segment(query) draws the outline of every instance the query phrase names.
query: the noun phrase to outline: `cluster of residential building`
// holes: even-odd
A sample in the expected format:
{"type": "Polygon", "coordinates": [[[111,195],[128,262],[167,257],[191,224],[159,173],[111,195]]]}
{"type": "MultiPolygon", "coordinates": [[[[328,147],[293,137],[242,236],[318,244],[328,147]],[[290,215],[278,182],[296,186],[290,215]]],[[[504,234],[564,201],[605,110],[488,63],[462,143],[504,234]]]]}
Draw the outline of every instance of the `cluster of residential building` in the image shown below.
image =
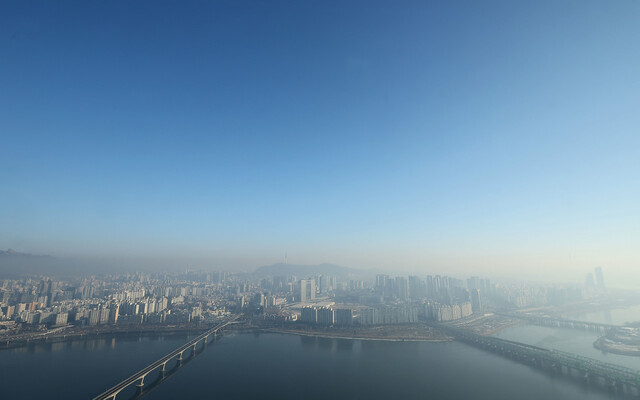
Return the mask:
{"type": "MultiPolygon", "coordinates": [[[[0,320],[28,326],[47,326],[54,327],[72,324],[78,326],[145,324],[185,324],[211,317],[216,317],[228,312],[229,306],[234,307],[227,299],[226,291],[231,290],[222,283],[220,277],[214,283],[211,278],[203,280],[187,280],[183,277],[153,276],[146,273],[102,278],[91,278],[75,280],[32,279],[10,280],[0,281],[0,320]]],[[[5,328],[11,324],[2,324],[5,328]]]]}
{"type": "MultiPolygon", "coordinates": [[[[498,284],[476,277],[463,280],[446,276],[392,276],[379,274],[374,278],[324,275],[308,276],[255,276],[251,274],[233,274],[215,271],[203,272],[188,271],[184,273],[166,274],[135,273],[100,277],[81,277],[69,279],[33,278],[0,281],[0,335],[13,323],[25,327],[35,327],[163,324],[168,325],[187,324],[213,319],[231,312],[239,312],[275,323],[298,323],[321,326],[362,326],[415,323],[421,320],[452,321],[483,313],[487,307],[506,309],[552,304],[556,305],[582,298],[584,292],[578,287],[546,285],[498,284]]],[[[601,271],[596,271],[597,281],[603,287],[601,271]]]]}

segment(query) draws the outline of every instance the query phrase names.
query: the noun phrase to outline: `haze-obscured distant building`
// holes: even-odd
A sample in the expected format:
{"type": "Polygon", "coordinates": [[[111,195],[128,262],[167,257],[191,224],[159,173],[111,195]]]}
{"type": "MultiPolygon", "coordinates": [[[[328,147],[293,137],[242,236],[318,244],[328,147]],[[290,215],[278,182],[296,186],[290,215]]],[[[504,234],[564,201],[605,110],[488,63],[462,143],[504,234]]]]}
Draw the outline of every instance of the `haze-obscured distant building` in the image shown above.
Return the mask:
{"type": "Polygon", "coordinates": [[[482,300],[481,295],[481,293],[479,289],[471,289],[470,293],[471,297],[472,311],[475,314],[483,314],[484,312],[482,300]]]}
{"type": "Polygon", "coordinates": [[[472,313],[472,306],[471,302],[465,302],[451,305],[434,302],[435,303],[427,303],[425,307],[425,313],[428,319],[432,319],[438,321],[449,321],[456,320],[470,316],[472,313]]]}
{"type": "Polygon", "coordinates": [[[585,285],[587,290],[594,290],[595,288],[595,284],[594,277],[592,273],[587,273],[585,279],[585,285]]]}
{"type": "Polygon", "coordinates": [[[414,323],[418,322],[418,311],[417,307],[411,306],[377,306],[379,307],[364,308],[360,310],[360,314],[359,321],[360,325],[375,325],[398,324],[414,323]]]}
{"type": "Polygon", "coordinates": [[[597,286],[598,290],[605,291],[605,286],[602,268],[601,267],[597,267],[596,269],[595,267],[595,274],[597,286]]]}

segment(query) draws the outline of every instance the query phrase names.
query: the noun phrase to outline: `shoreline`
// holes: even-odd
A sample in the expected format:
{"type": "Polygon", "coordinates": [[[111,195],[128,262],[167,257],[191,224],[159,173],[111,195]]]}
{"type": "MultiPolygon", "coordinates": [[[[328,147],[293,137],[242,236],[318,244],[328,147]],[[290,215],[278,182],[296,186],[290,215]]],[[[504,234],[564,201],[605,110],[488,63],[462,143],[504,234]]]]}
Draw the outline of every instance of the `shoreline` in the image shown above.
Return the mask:
{"type": "Polygon", "coordinates": [[[503,326],[497,327],[493,329],[480,333],[484,336],[493,336],[498,333],[504,330],[519,326],[526,325],[526,323],[522,321],[517,322],[506,324],[503,326]]]}
{"type": "Polygon", "coordinates": [[[597,339],[593,344],[594,348],[607,353],[626,356],[631,357],[640,357],[640,349],[625,349],[617,348],[614,346],[607,345],[605,342],[606,337],[602,336],[597,339]]]}
{"type": "Polygon", "coordinates": [[[195,333],[204,330],[200,327],[196,328],[192,327],[173,327],[168,329],[156,330],[139,329],[129,330],[122,330],[116,329],[107,331],[89,332],[71,332],[63,334],[59,334],[48,336],[44,336],[28,339],[13,340],[9,339],[5,339],[0,340],[0,351],[5,350],[26,347],[33,344],[47,344],[71,342],[75,340],[82,340],[99,339],[107,337],[131,335],[144,336],[184,333],[195,333]]]}
{"type": "Polygon", "coordinates": [[[258,328],[254,331],[260,332],[285,334],[309,337],[314,337],[330,339],[356,340],[369,341],[407,342],[447,342],[454,341],[454,338],[450,337],[442,338],[391,338],[373,337],[359,336],[346,336],[330,335],[318,332],[305,332],[274,328],[258,328]]]}
{"type": "MultiPolygon", "coordinates": [[[[114,330],[95,332],[70,332],[68,333],[14,341],[8,340],[4,340],[0,341],[0,351],[37,345],[71,342],[77,340],[91,340],[130,335],[145,337],[156,335],[174,334],[183,333],[187,334],[199,332],[206,328],[199,328],[189,327],[177,328],[173,328],[161,330],[148,330],[144,329],[128,330],[114,330]]],[[[455,339],[451,337],[436,337],[432,338],[426,337],[409,338],[397,337],[374,337],[370,336],[332,335],[325,332],[311,332],[291,330],[276,328],[255,328],[249,329],[244,328],[236,329],[232,329],[229,331],[239,332],[276,333],[318,338],[352,340],[373,341],[402,342],[449,342],[455,339]]]]}
{"type": "MultiPolygon", "coordinates": [[[[549,314],[548,316],[563,319],[567,319],[571,320],[573,316],[574,317],[578,317],[586,314],[600,312],[619,310],[623,310],[634,307],[640,306],[640,301],[634,301],[629,303],[623,304],[604,304],[593,307],[588,305],[585,305],[581,308],[562,310],[549,314]]],[[[611,324],[614,325],[618,325],[622,326],[625,324],[611,324]]]]}

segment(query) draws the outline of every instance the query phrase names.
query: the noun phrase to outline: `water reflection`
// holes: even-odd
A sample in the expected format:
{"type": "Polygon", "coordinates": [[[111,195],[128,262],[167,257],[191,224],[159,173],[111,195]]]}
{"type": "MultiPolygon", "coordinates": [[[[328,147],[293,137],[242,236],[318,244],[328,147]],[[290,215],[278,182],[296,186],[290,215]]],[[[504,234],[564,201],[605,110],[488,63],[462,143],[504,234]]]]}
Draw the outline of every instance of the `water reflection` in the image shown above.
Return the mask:
{"type": "MultiPolygon", "coordinates": [[[[143,390],[136,389],[136,393],[129,400],[136,400],[148,394],[182,368],[194,360],[194,359],[208,348],[209,342],[197,348],[195,353],[192,353],[181,361],[176,361],[174,366],[164,371],[158,371],[155,380],[151,381],[152,377],[155,372],[152,372],[149,376],[150,379],[146,380],[143,390]]],[[[174,361],[173,359],[168,365],[174,361]]]]}
{"type": "Polygon", "coordinates": [[[318,339],[314,336],[306,336],[302,335],[304,336],[300,336],[300,343],[301,343],[303,347],[311,348],[315,348],[316,346],[316,339],[318,339]]]}
{"type": "Polygon", "coordinates": [[[50,351],[54,352],[58,352],[62,351],[66,347],[64,342],[58,342],[56,343],[52,343],[50,349],[50,351]]]}
{"type": "MultiPolygon", "coordinates": [[[[233,399],[258,398],[285,400],[299,398],[302,392],[307,400],[362,398],[370,399],[415,398],[494,400],[521,399],[601,400],[613,398],[594,389],[582,390],[565,378],[555,377],[496,355],[456,342],[435,343],[421,342],[390,342],[268,334],[255,335],[239,334],[228,337],[203,353],[200,345],[196,357],[187,356],[182,365],[195,361],[188,369],[176,374],[180,367],[172,361],[163,378],[159,370],[147,376],[143,393],[136,394],[136,386],[129,388],[117,399],[137,398],[151,394],[144,399],[211,398],[233,399]],[[313,386],[309,391],[309,383],[319,380],[330,384],[313,386]]],[[[185,336],[163,341],[143,340],[141,344],[138,337],[109,336],[101,343],[93,339],[70,342],[65,345],[51,344],[22,349],[9,350],[0,357],[0,370],[11,385],[3,385],[2,398],[48,398],[53,390],[59,398],[90,398],[189,340],[185,336]],[[88,352],[84,349],[88,340],[99,350],[88,352]],[[29,384],[38,375],[38,385],[29,384]],[[53,349],[59,354],[52,358],[53,349]]]]}
{"type": "Polygon", "coordinates": [[[636,357],[607,353],[594,348],[593,344],[599,337],[599,333],[565,328],[546,327],[527,325],[507,328],[494,336],[504,339],[516,341],[531,345],[552,349],[556,349],[606,362],[640,370],[640,359],[636,357]]]}
{"type": "Polygon", "coordinates": [[[325,350],[332,350],[335,343],[335,339],[321,337],[317,337],[316,344],[317,342],[318,348],[325,350]]]}
{"type": "Polygon", "coordinates": [[[337,351],[342,352],[352,352],[354,347],[354,340],[346,339],[336,339],[336,347],[337,351]]]}

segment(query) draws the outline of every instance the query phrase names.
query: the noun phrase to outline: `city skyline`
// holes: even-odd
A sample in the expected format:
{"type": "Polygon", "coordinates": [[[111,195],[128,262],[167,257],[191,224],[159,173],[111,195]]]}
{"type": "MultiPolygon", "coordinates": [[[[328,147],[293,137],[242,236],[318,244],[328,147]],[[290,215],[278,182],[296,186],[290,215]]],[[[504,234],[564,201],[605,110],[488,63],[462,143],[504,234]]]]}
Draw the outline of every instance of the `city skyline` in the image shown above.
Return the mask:
{"type": "Polygon", "coordinates": [[[409,3],[393,9],[382,3],[315,4],[253,3],[249,6],[215,3],[179,7],[170,3],[99,4],[9,4],[0,18],[0,45],[5,55],[0,76],[0,127],[3,149],[0,165],[0,248],[53,256],[136,264],[206,265],[242,270],[286,260],[299,264],[333,263],[354,268],[582,281],[585,273],[602,265],[612,286],[640,281],[637,245],[640,239],[640,165],[637,105],[640,101],[640,55],[637,51],[639,3],[585,1],[513,3],[496,1],[479,3],[409,3]]]}

